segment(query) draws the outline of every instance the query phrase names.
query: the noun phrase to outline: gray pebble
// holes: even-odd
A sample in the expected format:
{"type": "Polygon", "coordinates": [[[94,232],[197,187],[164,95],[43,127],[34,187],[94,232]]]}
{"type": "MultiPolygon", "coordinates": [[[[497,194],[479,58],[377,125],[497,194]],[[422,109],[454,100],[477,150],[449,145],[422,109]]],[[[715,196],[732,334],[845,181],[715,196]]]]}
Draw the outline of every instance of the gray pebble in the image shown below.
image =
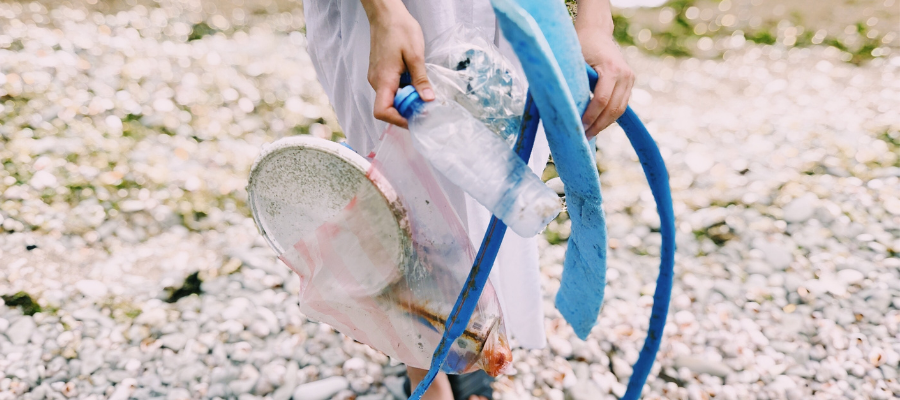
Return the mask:
{"type": "Polygon", "coordinates": [[[573,347],[571,343],[566,339],[561,337],[552,336],[547,338],[550,347],[556,355],[560,356],[564,358],[568,358],[572,356],[573,352],[573,347]]]}
{"type": "Polygon", "coordinates": [[[171,333],[160,337],[160,341],[162,346],[173,350],[177,352],[182,350],[187,342],[188,338],[187,336],[181,333],[171,333]]]}
{"type": "Polygon", "coordinates": [[[546,185],[556,192],[559,196],[565,195],[564,186],[562,180],[558,177],[554,177],[556,178],[552,178],[546,182],[546,185]]]}
{"type": "Polygon", "coordinates": [[[87,352],[82,353],[82,362],[80,372],[81,375],[90,375],[96,371],[102,366],[104,362],[103,357],[103,353],[98,350],[87,352]]]}
{"type": "Polygon", "coordinates": [[[339,392],[349,387],[349,382],[345,377],[335,376],[300,385],[293,391],[293,400],[325,400],[330,398],[339,392]]]}
{"type": "Polygon", "coordinates": [[[83,295],[87,297],[94,298],[101,298],[106,296],[108,292],[107,286],[103,283],[99,281],[95,280],[82,280],[75,283],[75,288],[83,295]]]}
{"type": "Polygon", "coordinates": [[[187,389],[181,388],[172,388],[168,393],[165,400],[189,400],[193,398],[190,393],[187,389]]]}
{"type": "Polygon", "coordinates": [[[897,370],[895,367],[884,365],[883,364],[880,368],[882,376],[885,378],[883,379],[892,380],[896,380],[898,376],[897,370]]]}
{"type": "Polygon", "coordinates": [[[785,206],[783,210],[784,214],[784,220],[793,223],[799,223],[807,221],[813,215],[816,210],[817,205],[819,201],[818,197],[812,193],[807,193],[793,200],[785,206]]]}
{"type": "Polygon", "coordinates": [[[682,356],[675,359],[673,365],[677,368],[686,368],[697,374],[707,374],[723,378],[731,373],[731,369],[723,363],[717,362],[702,358],[693,356],[682,356]]]}
{"type": "Polygon", "coordinates": [[[403,400],[407,399],[404,388],[404,378],[399,377],[397,376],[389,375],[384,378],[383,384],[392,395],[398,400],[403,400]]]}
{"type": "Polygon", "coordinates": [[[593,400],[602,398],[603,394],[594,382],[590,380],[579,380],[575,385],[565,390],[565,400],[593,400]]]}
{"type": "Polygon", "coordinates": [[[855,269],[848,268],[838,271],[838,279],[842,282],[848,285],[853,285],[861,283],[865,278],[862,272],[855,269]]]}
{"type": "Polygon", "coordinates": [[[757,244],[755,247],[763,252],[765,260],[774,268],[778,270],[783,270],[790,266],[793,261],[793,255],[790,249],[783,244],[766,242],[757,244]]]}
{"type": "Polygon", "coordinates": [[[24,345],[29,342],[30,337],[35,330],[36,324],[31,316],[21,316],[12,323],[6,331],[5,334],[12,344],[20,346],[24,345]]]}

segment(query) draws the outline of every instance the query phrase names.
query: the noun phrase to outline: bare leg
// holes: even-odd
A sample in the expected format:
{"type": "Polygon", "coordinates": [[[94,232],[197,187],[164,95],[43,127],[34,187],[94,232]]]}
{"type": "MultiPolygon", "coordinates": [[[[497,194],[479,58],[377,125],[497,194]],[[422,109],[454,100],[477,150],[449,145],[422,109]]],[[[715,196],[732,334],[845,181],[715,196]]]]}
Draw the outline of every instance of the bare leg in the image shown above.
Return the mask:
{"type": "MultiPolygon", "coordinates": [[[[449,381],[445,373],[439,373],[428,390],[422,398],[424,400],[454,400],[449,381]]],[[[427,375],[427,370],[420,369],[411,367],[407,367],[407,371],[410,381],[412,391],[414,391],[419,382],[427,375]]],[[[485,397],[473,395],[466,400],[487,400],[485,397]]]]}
{"type": "MultiPolygon", "coordinates": [[[[421,399],[426,400],[454,400],[449,381],[445,373],[440,372],[435,378],[432,384],[421,399]]],[[[407,371],[410,381],[412,391],[414,391],[419,382],[427,375],[427,370],[410,367],[407,367],[407,371]]]]}

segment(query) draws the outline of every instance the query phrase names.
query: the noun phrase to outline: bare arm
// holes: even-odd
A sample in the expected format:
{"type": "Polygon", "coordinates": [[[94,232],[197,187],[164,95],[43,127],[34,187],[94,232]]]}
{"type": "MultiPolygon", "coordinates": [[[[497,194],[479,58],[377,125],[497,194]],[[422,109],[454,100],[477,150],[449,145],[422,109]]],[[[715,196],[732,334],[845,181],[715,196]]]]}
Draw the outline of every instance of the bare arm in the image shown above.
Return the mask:
{"type": "Polygon", "coordinates": [[[400,75],[408,69],[414,86],[424,101],[434,100],[434,93],[426,75],[424,61],[424,38],[420,25],[411,15],[400,0],[361,0],[370,25],[370,49],[368,75],[368,81],[376,92],[373,114],[377,119],[403,127],[407,127],[407,122],[393,106],[393,100],[399,86],[400,75]]]}
{"type": "Polygon", "coordinates": [[[575,26],[586,62],[596,70],[599,76],[599,80],[594,92],[593,98],[583,116],[583,122],[588,138],[593,137],[608,126],[625,112],[634,82],[634,74],[626,62],[613,37],[613,21],[609,0],[579,0],[575,26]]]}

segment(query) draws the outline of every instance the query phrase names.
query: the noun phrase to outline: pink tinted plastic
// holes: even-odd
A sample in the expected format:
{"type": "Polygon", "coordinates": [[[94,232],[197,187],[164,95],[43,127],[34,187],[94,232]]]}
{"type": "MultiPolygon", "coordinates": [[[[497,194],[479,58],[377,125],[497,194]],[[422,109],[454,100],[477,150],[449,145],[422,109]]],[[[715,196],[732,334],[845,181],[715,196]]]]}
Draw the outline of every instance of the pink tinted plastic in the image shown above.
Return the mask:
{"type": "MultiPolygon", "coordinates": [[[[427,162],[413,148],[407,131],[391,126],[386,131],[366,175],[377,191],[365,179],[358,184],[357,193],[341,211],[278,256],[301,277],[300,308],[308,317],[331,325],[343,333],[411,366],[425,369],[429,367],[433,350],[440,340],[446,319],[460,291],[476,254],[463,225],[427,162]]],[[[452,347],[444,369],[447,373],[462,373],[482,369],[495,376],[511,362],[511,356],[499,304],[493,288],[488,284],[465,333],[452,347]]]]}

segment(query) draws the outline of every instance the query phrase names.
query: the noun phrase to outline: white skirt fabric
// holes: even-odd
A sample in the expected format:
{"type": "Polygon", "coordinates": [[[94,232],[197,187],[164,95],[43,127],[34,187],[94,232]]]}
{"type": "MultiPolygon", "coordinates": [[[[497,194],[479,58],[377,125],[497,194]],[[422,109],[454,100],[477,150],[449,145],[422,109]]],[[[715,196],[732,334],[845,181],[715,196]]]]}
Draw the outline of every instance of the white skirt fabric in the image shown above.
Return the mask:
{"type": "MultiPolygon", "coordinates": [[[[350,146],[364,156],[377,149],[380,137],[387,124],[373,117],[374,92],[367,80],[368,60],[370,49],[370,30],[366,14],[359,0],[304,0],[308,50],[319,80],[327,94],[350,146]]],[[[538,257],[537,238],[522,238],[511,231],[507,231],[490,279],[498,295],[506,324],[507,332],[518,346],[529,348],[544,348],[546,341],[543,319],[543,308],[538,257]]],[[[488,0],[405,0],[404,4],[422,28],[426,44],[446,31],[460,24],[469,25],[486,35],[486,39],[498,45],[502,53],[518,67],[520,75],[524,78],[516,57],[497,29],[495,16],[488,0]]],[[[465,224],[471,241],[476,248],[480,245],[491,215],[489,211],[469,197],[457,186],[444,179],[441,183],[456,211],[465,224]]],[[[536,174],[541,174],[549,158],[549,150],[543,129],[539,129],[533,153],[529,165],[536,174]]]]}

